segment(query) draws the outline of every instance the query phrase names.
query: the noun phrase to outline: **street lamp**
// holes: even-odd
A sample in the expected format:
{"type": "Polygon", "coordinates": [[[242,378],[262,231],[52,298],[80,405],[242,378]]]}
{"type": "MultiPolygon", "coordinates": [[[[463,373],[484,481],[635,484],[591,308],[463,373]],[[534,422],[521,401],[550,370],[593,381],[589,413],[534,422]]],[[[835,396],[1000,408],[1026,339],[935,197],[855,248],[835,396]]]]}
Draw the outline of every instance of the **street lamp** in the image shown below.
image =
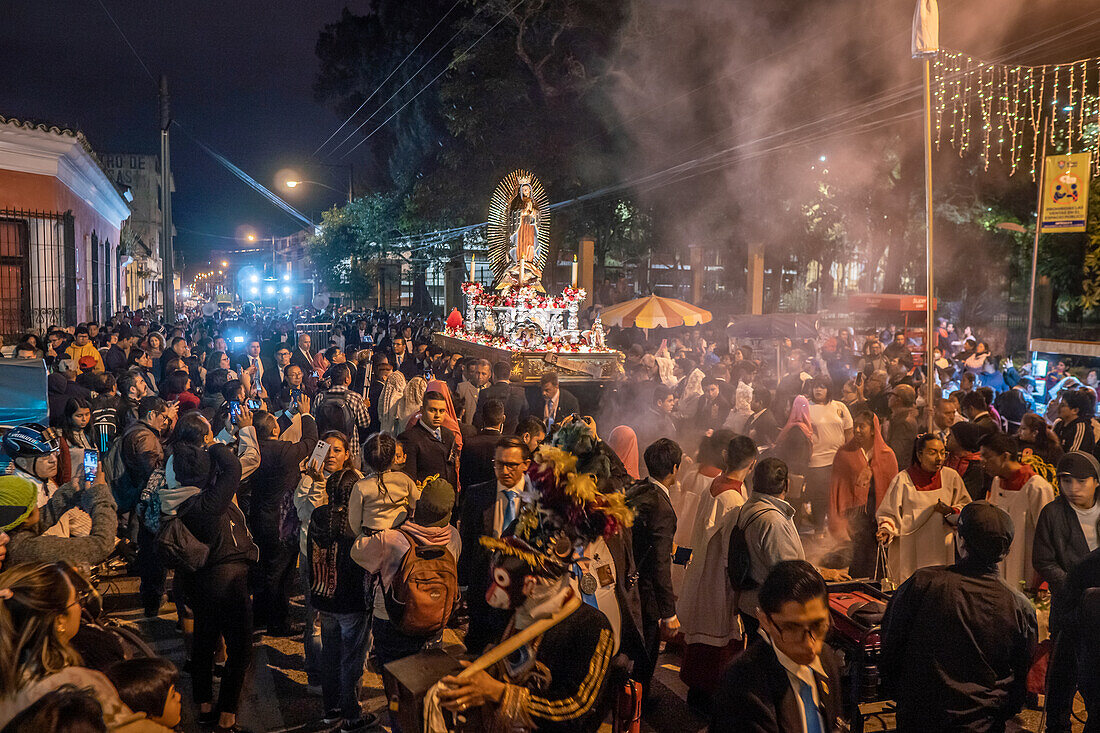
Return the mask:
{"type": "Polygon", "coordinates": [[[298,176],[294,170],[288,169],[279,172],[279,176],[284,177],[281,183],[289,189],[293,189],[306,184],[315,185],[339,193],[346,195],[348,203],[352,203],[354,196],[353,184],[354,178],[354,171],[352,163],[340,164],[313,162],[308,165],[330,168],[347,168],[347,185],[345,191],[320,182],[311,180],[306,180],[298,176]]]}
{"type": "Polygon", "coordinates": [[[348,197],[348,203],[352,203],[352,195],[350,187],[347,191],[341,191],[341,190],[320,182],[309,180],[299,180],[291,179],[284,181],[284,185],[288,188],[293,189],[304,184],[314,185],[342,194],[346,194],[348,197]]]}

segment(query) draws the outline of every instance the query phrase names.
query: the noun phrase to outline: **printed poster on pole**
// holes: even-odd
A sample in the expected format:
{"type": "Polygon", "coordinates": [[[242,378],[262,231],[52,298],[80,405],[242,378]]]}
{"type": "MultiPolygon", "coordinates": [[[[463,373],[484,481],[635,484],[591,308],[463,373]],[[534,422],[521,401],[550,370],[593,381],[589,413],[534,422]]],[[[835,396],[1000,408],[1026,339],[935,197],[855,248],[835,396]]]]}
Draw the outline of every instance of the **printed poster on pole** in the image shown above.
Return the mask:
{"type": "Polygon", "coordinates": [[[1047,156],[1042,186],[1041,231],[1047,233],[1085,232],[1086,228],[1090,173],[1091,153],[1079,153],[1078,154],[1047,156]]]}

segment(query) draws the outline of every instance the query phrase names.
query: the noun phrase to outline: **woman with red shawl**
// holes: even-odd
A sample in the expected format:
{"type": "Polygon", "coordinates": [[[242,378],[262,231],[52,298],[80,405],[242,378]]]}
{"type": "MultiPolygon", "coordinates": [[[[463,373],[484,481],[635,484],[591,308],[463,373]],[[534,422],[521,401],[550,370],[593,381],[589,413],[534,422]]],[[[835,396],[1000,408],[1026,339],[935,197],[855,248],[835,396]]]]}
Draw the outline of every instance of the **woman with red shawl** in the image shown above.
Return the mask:
{"type": "Polygon", "coordinates": [[[852,558],[849,568],[849,575],[854,578],[868,577],[877,580],[880,574],[876,573],[877,543],[875,535],[877,527],[876,513],[883,497],[898,471],[898,463],[895,455],[882,436],[878,417],[866,409],[854,417],[853,437],[837,451],[832,465],[829,522],[830,530],[836,539],[852,538],[852,558]]]}

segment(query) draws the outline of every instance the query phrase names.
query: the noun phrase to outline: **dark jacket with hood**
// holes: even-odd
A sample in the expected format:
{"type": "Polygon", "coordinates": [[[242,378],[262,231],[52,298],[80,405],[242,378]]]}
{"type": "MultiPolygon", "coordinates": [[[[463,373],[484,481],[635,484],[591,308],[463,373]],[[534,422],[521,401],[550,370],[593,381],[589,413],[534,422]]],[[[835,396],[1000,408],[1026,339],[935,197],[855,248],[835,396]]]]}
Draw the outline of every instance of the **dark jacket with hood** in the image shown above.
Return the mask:
{"type": "Polygon", "coordinates": [[[1032,564],[1041,577],[1047,582],[1052,594],[1051,630],[1057,630],[1065,624],[1063,604],[1064,585],[1069,572],[1089,554],[1089,549],[1076,512],[1063,494],[1042,508],[1037,521],[1032,549],[1032,564]]]}
{"type": "MultiPolygon", "coordinates": [[[[192,494],[176,506],[175,511],[196,538],[211,548],[205,569],[221,564],[234,563],[255,563],[258,558],[258,550],[248,529],[244,515],[233,499],[239,487],[241,474],[241,462],[230,446],[214,444],[205,449],[185,445],[177,446],[172,458],[172,473],[180,486],[177,490],[192,494]]],[[[167,512],[171,505],[162,504],[162,508],[167,512]]]]}
{"type": "Polygon", "coordinates": [[[55,427],[62,427],[65,407],[69,399],[76,397],[80,397],[90,401],[92,396],[91,391],[73,381],[69,380],[63,373],[53,373],[48,376],[48,391],[47,395],[48,403],[49,425],[55,427]]]}

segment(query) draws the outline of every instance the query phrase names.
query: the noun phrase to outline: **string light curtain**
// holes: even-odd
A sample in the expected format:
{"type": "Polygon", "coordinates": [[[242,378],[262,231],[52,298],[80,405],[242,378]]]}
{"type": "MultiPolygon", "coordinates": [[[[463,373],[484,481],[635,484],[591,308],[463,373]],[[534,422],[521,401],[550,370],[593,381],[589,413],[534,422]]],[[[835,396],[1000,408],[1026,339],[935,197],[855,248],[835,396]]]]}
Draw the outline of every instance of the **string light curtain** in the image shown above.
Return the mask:
{"type": "Polygon", "coordinates": [[[1036,180],[1043,146],[1042,134],[1048,134],[1048,152],[1091,152],[1094,175],[1100,173],[1100,57],[1053,65],[1034,66],[1012,65],[988,62],[957,52],[941,50],[933,60],[933,133],[937,149],[946,143],[959,152],[979,151],[986,169],[994,158],[1008,166],[1012,176],[1022,169],[1036,180]]]}

